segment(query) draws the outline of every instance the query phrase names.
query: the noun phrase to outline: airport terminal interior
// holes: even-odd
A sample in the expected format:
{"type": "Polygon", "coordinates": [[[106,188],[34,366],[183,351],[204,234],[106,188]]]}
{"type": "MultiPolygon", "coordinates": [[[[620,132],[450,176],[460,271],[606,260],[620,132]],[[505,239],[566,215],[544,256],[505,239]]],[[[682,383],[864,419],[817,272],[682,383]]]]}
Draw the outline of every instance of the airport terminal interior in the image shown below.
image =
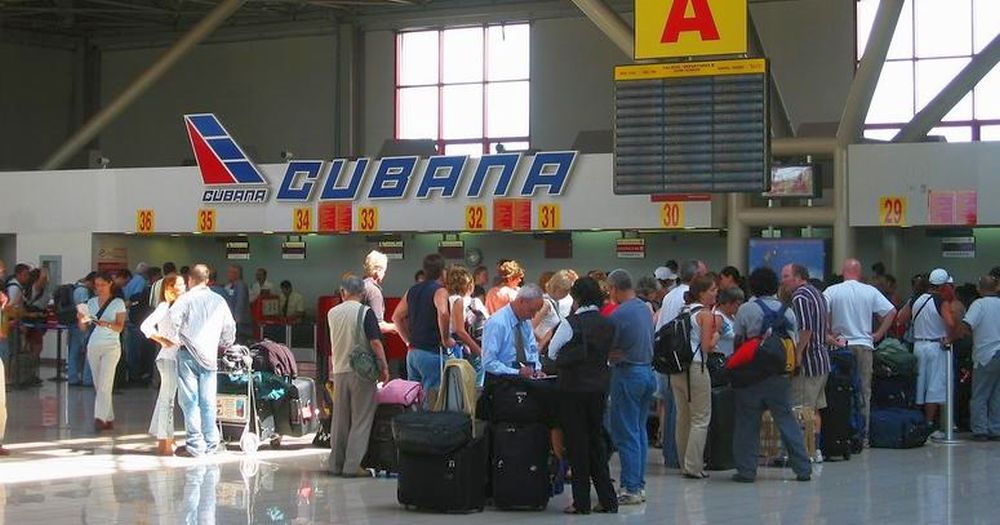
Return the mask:
{"type": "Polygon", "coordinates": [[[0,403],[0,524],[475,523],[802,523],[996,524],[1000,435],[1000,209],[988,205],[1000,160],[1000,0],[0,0],[0,403]],[[593,505],[573,499],[580,470],[593,505]],[[604,344],[596,358],[586,334],[604,344]]]}

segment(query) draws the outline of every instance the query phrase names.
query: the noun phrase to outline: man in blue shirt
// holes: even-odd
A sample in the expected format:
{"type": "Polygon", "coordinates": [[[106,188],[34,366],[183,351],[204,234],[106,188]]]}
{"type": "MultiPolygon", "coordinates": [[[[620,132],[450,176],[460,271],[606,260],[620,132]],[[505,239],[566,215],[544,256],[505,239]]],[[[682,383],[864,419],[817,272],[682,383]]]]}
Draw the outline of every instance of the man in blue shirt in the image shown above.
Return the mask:
{"type": "MultiPolygon", "coordinates": [[[[68,348],[68,373],[69,385],[92,387],[93,383],[92,371],[86,358],[87,333],[80,329],[77,323],[70,323],[68,330],[69,335],[68,348]]],[[[92,294],[96,272],[91,272],[75,284],[72,297],[74,305],[86,304],[92,294]]]]}
{"type": "Polygon", "coordinates": [[[608,275],[611,299],[620,306],[609,317],[616,328],[615,337],[610,358],[612,365],[610,392],[609,424],[612,438],[619,452],[621,467],[619,505],[638,505],[645,501],[645,476],[648,448],[648,437],[646,431],[646,420],[656,387],[656,379],[651,367],[654,330],[652,311],[642,300],[638,299],[634,290],[632,276],[626,270],[618,269],[608,275]]]}
{"type": "Polygon", "coordinates": [[[143,292],[147,284],[146,274],[148,270],[148,265],[144,262],[140,262],[136,267],[135,272],[130,280],[128,281],[123,290],[126,302],[135,295],[143,292]]]}
{"type": "Polygon", "coordinates": [[[495,313],[485,324],[482,343],[483,355],[483,365],[488,376],[514,376],[519,375],[525,379],[542,375],[537,343],[532,330],[531,320],[543,306],[543,292],[536,284],[527,284],[519,290],[515,300],[495,313]]]}

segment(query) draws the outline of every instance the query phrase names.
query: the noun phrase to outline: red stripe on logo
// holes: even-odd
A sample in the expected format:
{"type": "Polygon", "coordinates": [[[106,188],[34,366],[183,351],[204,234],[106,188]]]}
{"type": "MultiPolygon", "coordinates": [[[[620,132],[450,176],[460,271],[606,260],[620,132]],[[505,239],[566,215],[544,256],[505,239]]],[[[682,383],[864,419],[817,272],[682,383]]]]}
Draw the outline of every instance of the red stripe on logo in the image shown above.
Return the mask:
{"type": "Polygon", "coordinates": [[[198,166],[199,166],[204,184],[208,185],[229,184],[234,184],[237,182],[233,176],[211,149],[207,143],[193,126],[190,122],[186,121],[186,126],[198,166]]]}

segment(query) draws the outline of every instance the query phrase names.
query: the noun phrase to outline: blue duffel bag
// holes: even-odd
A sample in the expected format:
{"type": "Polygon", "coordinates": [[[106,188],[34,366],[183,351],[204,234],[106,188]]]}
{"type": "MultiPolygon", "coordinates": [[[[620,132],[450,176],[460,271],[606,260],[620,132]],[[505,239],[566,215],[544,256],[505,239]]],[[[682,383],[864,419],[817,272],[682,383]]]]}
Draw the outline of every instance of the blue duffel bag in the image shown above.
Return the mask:
{"type": "Polygon", "coordinates": [[[933,429],[925,420],[921,411],[902,408],[878,408],[871,411],[869,434],[870,445],[874,448],[888,448],[903,449],[923,446],[933,429]]]}

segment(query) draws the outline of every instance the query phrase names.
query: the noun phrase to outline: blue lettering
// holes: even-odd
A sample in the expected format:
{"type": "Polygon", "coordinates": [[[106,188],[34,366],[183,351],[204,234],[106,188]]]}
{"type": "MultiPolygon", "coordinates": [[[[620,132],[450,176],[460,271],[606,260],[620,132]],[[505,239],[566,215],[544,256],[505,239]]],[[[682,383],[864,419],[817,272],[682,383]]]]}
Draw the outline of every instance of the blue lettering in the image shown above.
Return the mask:
{"type": "Polygon", "coordinates": [[[418,159],[415,155],[410,157],[391,157],[382,159],[377,170],[368,195],[368,199],[399,199],[404,197],[412,174],[418,159]]]}
{"type": "Polygon", "coordinates": [[[320,201],[339,200],[355,200],[370,161],[368,158],[359,158],[355,163],[354,170],[350,180],[346,186],[337,186],[337,183],[348,161],[341,159],[333,160],[329,172],[320,197],[320,201]]]}
{"type": "Polygon", "coordinates": [[[442,197],[449,198],[453,197],[467,161],[468,156],[436,156],[430,158],[426,166],[416,198],[421,199],[427,199],[432,189],[440,189],[442,197]],[[438,176],[439,171],[445,171],[444,176],[438,176]]]}
{"type": "Polygon", "coordinates": [[[323,161],[304,161],[292,161],[287,164],[286,171],[277,195],[277,201],[286,201],[305,202],[310,200],[315,184],[323,165],[323,161]]]}
{"type": "Polygon", "coordinates": [[[507,194],[520,159],[520,153],[508,153],[487,155],[481,157],[472,181],[466,195],[471,198],[479,198],[487,178],[493,171],[501,171],[492,195],[501,197],[507,194]]]}
{"type": "Polygon", "coordinates": [[[532,197],[539,186],[547,186],[549,195],[561,195],[577,154],[574,150],[564,152],[549,152],[536,154],[520,193],[522,197],[532,197]]]}

